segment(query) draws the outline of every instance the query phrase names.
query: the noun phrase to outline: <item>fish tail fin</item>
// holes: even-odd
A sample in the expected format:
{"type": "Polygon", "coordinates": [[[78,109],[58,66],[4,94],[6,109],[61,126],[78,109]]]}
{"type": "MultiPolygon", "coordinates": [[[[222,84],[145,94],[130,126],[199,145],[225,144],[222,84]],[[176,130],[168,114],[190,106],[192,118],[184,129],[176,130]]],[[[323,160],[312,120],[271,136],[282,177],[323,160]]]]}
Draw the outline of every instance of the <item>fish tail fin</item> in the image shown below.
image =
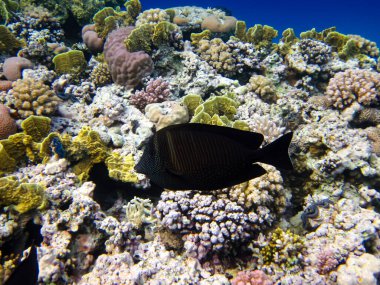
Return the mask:
{"type": "Polygon", "coordinates": [[[293,133],[289,132],[263,148],[258,151],[255,157],[256,161],[275,166],[277,168],[288,170],[292,170],[293,166],[289,156],[288,151],[289,146],[292,139],[293,133]]]}

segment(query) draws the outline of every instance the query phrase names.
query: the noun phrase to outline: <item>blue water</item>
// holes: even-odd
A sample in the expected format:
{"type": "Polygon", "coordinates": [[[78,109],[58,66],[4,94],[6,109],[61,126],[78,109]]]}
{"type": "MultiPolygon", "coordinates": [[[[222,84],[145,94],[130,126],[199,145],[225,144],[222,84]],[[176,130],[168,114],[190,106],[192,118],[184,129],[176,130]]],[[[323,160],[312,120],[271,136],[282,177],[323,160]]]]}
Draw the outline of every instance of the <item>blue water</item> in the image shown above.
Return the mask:
{"type": "Polygon", "coordinates": [[[264,24],[272,26],[278,30],[280,34],[285,29],[290,27],[294,29],[297,35],[301,32],[315,27],[318,31],[332,26],[336,26],[338,31],[345,34],[358,34],[372,41],[375,41],[380,47],[380,0],[362,0],[354,1],[350,0],[346,1],[338,0],[323,0],[309,1],[305,0],[287,1],[276,1],[262,0],[258,1],[248,0],[217,0],[213,1],[189,0],[161,1],[145,0],[141,0],[144,9],[155,8],[167,8],[175,6],[182,6],[191,5],[203,7],[212,7],[221,6],[230,10],[235,17],[246,22],[248,27],[258,24],[264,24]]]}

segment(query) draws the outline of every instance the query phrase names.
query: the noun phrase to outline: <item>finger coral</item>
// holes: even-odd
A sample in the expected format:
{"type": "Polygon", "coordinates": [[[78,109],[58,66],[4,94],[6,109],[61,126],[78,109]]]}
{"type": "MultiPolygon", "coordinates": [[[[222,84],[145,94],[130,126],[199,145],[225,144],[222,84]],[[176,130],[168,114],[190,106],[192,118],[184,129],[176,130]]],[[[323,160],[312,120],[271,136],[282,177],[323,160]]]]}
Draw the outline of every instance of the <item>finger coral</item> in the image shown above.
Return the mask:
{"type": "Polygon", "coordinates": [[[358,70],[351,69],[345,70],[347,71],[337,73],[334,77],[330,79],[326,92],[326,94],[334,107],[339,109],[343,109],[349,106],[355,101],[365,106],[368,106],[378,104],[380,89],[380,73],[368,70],[356,69],[358,70]]]}
{"type": "Polygon", "coordinates": [[[9,100],[7,103],[11,110],[11,114],[21,118],[26,118],[32,115],[50,115],[55,112],[60,100],[50,88],[41,81],[37,81],[33,79],[19,79],[13,83],[13,88],[9,92],[9,100]]]}
{"type": "Polygon", "coordinates": [[[105,59],[109,67],[113,81],[118,84],[126,86],[128,88],[133,88],[139,83],[143,77],[151,73],[153,69],[153,62],[149,55],[141,51],[133,52],[129,52],[124,45],[124,40],[129,36],[133,29],[133,27],[124,27],[116,30],[109,34],[104,46],[104,53],[105,59]]]}
{"type": "Polygon", "coordinates": [[[130,98],[129,103],[137,107],[139,109],[143,111],[147,104],[155,103],[159,103],[167,100],[171,92],[170,91],[169,83],[161,78],[152,79],[148,82],[145,90],[136,91],[130,98]]]}

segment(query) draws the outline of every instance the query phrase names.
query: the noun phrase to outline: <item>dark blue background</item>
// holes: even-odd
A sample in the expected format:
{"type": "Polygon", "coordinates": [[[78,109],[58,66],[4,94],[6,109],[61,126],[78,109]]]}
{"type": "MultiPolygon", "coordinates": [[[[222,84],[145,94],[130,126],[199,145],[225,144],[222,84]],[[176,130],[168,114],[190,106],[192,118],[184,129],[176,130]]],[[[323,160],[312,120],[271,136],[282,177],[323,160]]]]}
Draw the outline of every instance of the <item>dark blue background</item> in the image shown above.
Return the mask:
{"type": "Polygon", "coordinates": [[[298,36],[300,32],[316,27],[318,31],[332,26],[336,26],[338,31],[345,34],[357,34],[376,42],[380,47],[380,0],[359,0],[355,1],[349,0],[345,1],[339,0],[318,0],[276,1],[264,0],[258,1],[228,0],[203,1],[197,0],[170,0],[164,1],[140,0],[144,9],[157,8],[167,8],[177,6],[183,6],[192,5],[206,8],[220,6],[228,8],[237,19],[246,21],[248,27],[258,24],[264,24],[272,26],[279,31],[279,35],[284,30],[289,27],[293,28],[298,36]]]}

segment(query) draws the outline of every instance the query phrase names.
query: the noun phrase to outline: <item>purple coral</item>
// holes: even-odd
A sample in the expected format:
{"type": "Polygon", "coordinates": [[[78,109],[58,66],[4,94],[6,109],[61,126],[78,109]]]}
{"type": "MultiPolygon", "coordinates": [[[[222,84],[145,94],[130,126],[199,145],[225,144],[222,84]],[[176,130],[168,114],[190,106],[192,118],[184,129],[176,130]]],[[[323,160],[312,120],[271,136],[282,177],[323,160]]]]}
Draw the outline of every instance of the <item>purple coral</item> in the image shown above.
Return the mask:
{"type": "Polygon", "coordinates": [[[317,266],[319,274],[326,274],[335,269],[339,264],[339,262],[336,257],[334,251],[330,249],[328,249],[321,251],[318,255],[317,266]]]}
{"type": "Polygon", "coordinates": [[[273,283],[269,278],[263,271],[259,270],[255,270],[253,271],[240,271],[235,278],[231,280],[231,284],[234,285],[272,285],[273,283]]]}
{"type": "Polygon", "coordinates": [[[130,98],[129,102],[133,105],[135,105],[138,109],[143,110],[145,109],[146,105],[153,103],[159,103],[164,101],[168,99],[170,92],[169,83],[165,81],[160,77],[156,79],[152,79],[149,81],[145,90],[136,91],[130,98]]]}
{"type": "Polygon", "coordinates": [[[108,36],[104,46],[104,55],[110,71],[113,81],[118,84],[125,86],[128,88],[132,88],[139,84],[142,78],[152,72],[153,68],[153,62],[149,55],[142,51],[133,52],[129,52],[125,46],[124,41],[130,34],[134,27],[124,27],[113,31],[108,36]]]}

